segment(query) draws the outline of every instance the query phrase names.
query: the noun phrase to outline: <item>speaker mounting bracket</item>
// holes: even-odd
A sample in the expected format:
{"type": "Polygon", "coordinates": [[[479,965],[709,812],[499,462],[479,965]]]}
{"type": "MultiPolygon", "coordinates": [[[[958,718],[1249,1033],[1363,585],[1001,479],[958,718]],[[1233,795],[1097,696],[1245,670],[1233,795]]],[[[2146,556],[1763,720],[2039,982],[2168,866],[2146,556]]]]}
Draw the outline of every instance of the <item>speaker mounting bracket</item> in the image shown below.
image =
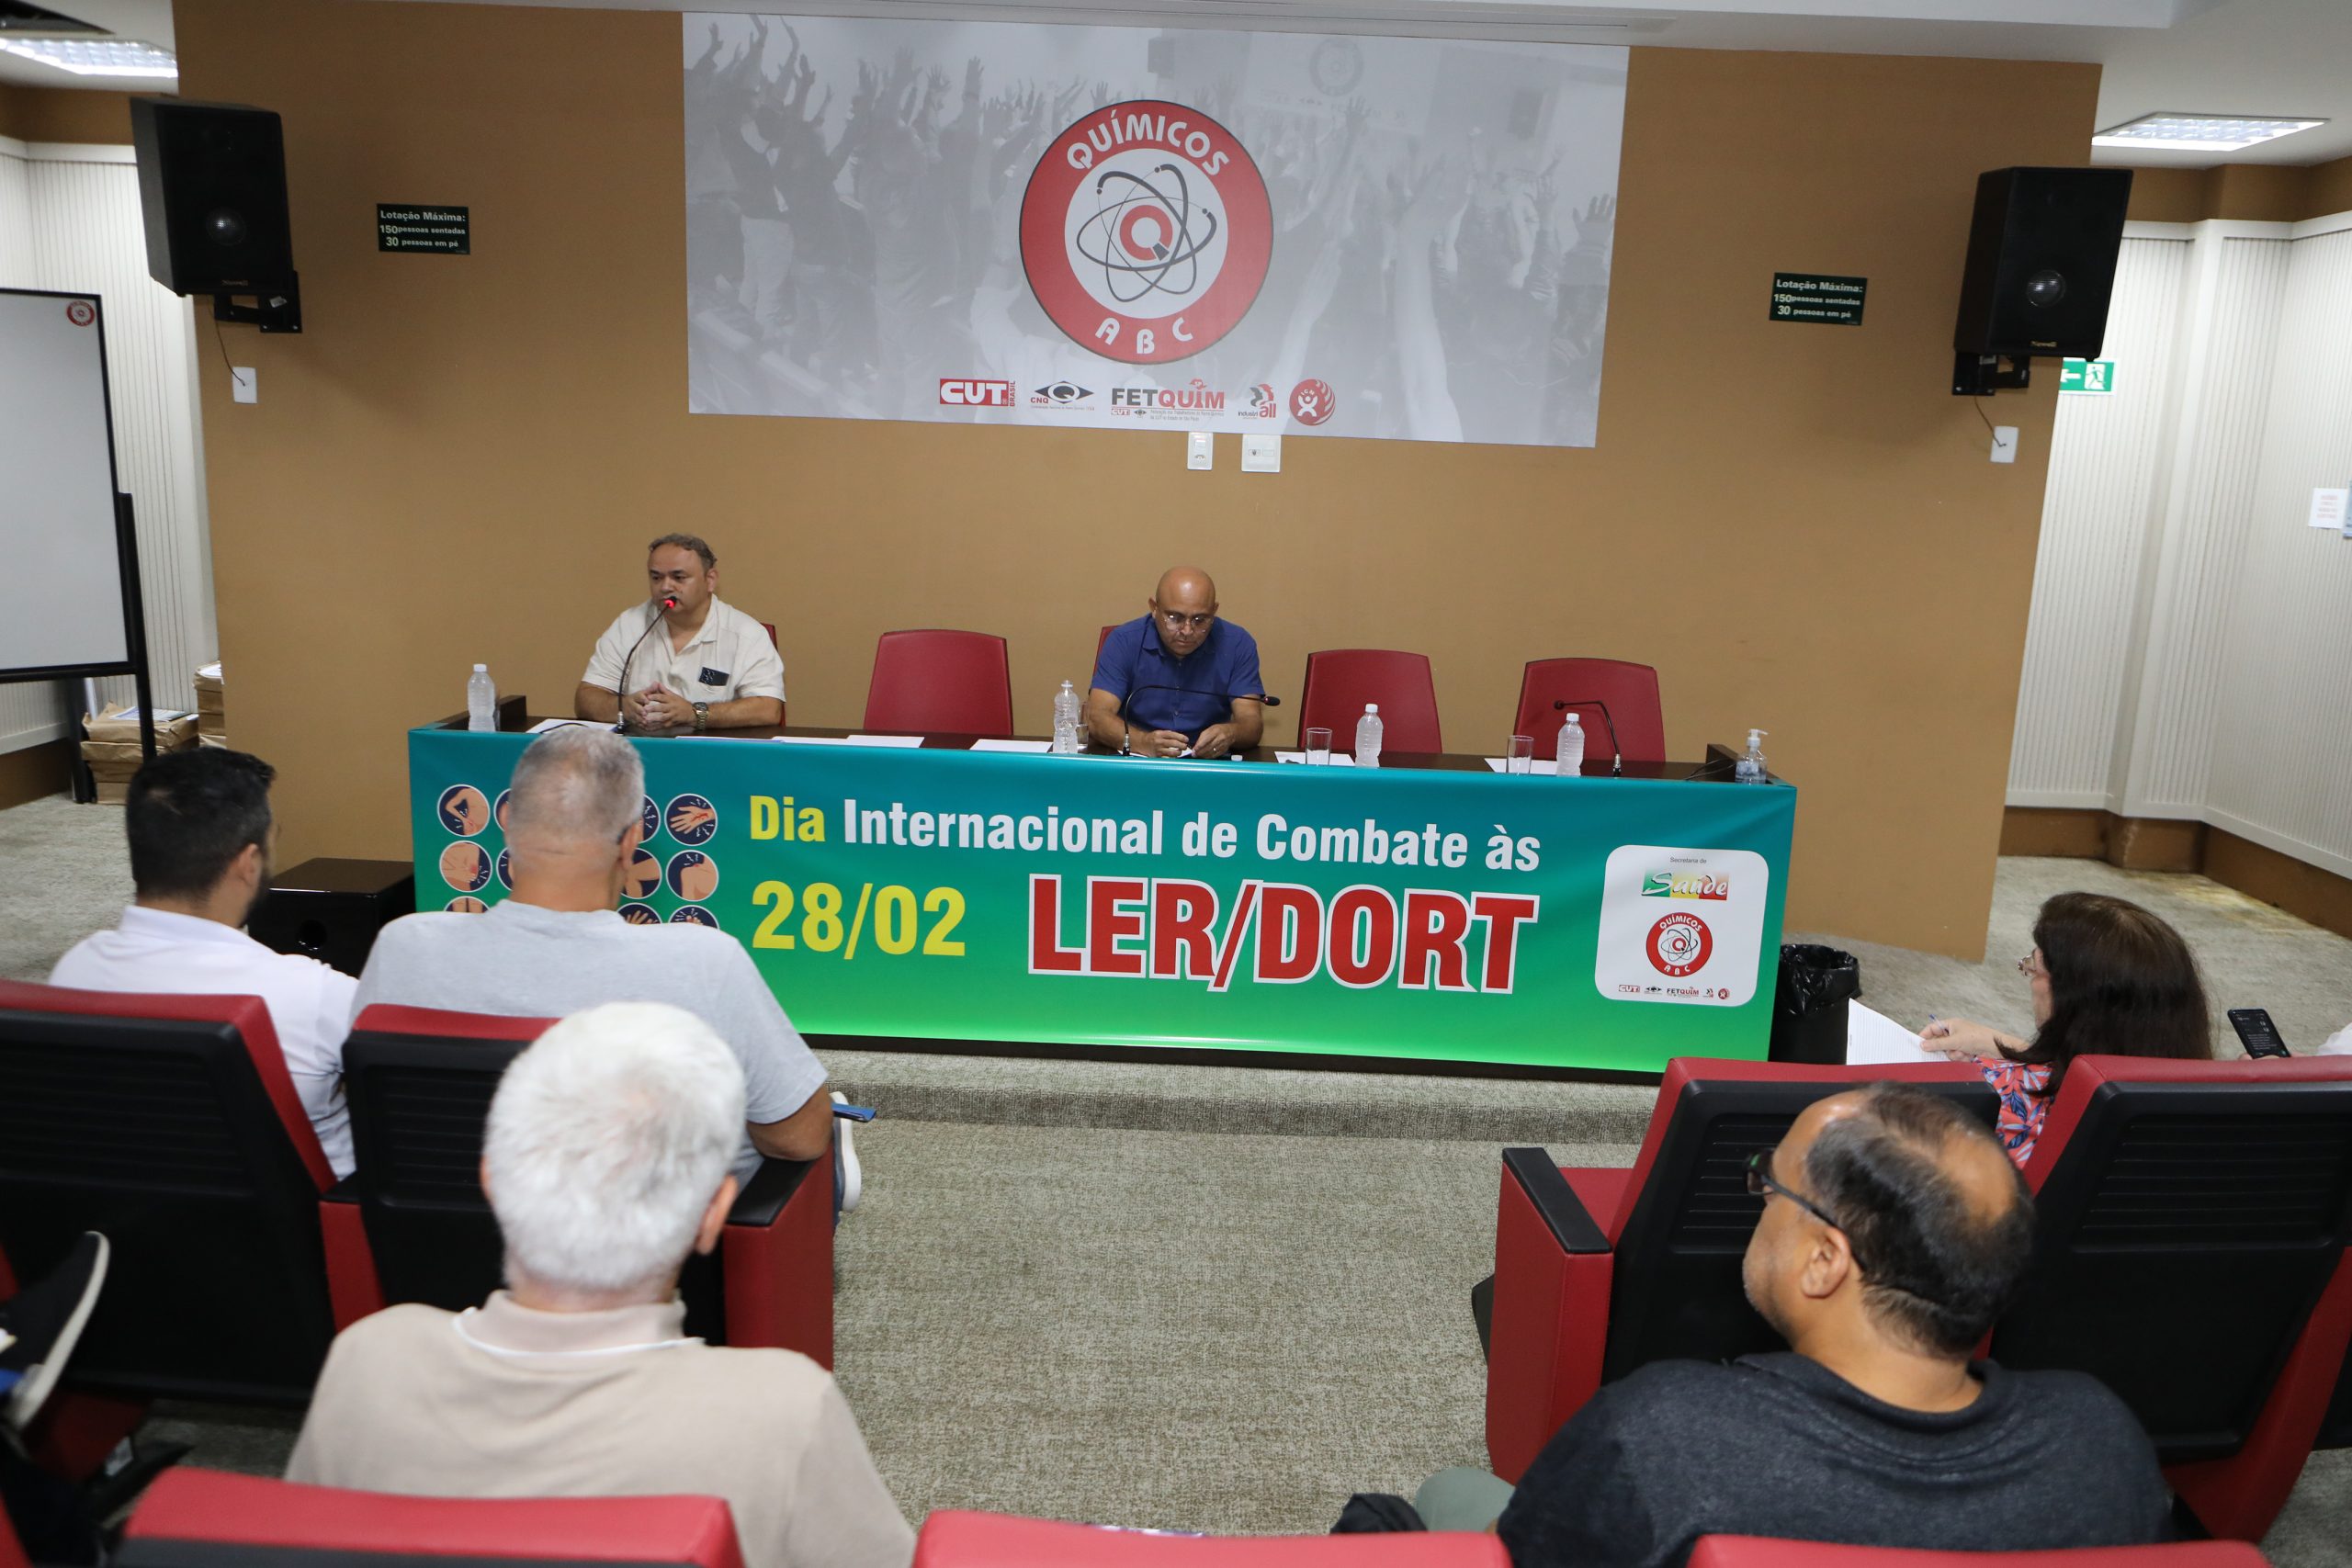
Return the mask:
{"type": "Polygon", "coordinates": [[[290,276],[284,285],[254,292],[220,292],[213,295],[213,318],[218,322],[257,325],[264,333],[301,333],[302,321],[298,277],[290,276]],[[238,303],[241,299],[253,300],[250,304],[238,303]]]}
{"type": "Polygon", "coordinates": [[[2004,389],[2022,389],[2030,387],[2030,359],[2025,356],[2007,356],[1962,352],[1955,355],[1952,390],[1954,396],[1984,396],[2004,389]],[[2008,357],[2008,368],[2001,368],[2002,358],[2008,357]]]}

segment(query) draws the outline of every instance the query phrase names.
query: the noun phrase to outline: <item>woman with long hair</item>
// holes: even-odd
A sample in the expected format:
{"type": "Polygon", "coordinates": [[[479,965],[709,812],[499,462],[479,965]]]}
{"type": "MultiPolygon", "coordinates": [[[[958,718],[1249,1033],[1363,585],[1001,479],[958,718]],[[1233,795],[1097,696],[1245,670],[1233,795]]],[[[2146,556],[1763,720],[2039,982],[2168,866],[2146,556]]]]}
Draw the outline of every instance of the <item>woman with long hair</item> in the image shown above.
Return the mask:
{"type": "Polygon", "coordinates": [[[2126,899],[2072,891],[2047,899],[2033,928],[2034,948],[2018,965],[2030,981],[2036,1032],[2029,1042],[1965,1020],[1937,1021],[1921,1032],[1924,1048],[1960,1060],[1974,1060],[2000,1099],[1999,1134],[2016,1164],[2025,1166],[2069,1064],[2079,1055],[2105,1055],[2199,1059],[2211,1056],[2211,1019],[2195,959],[2177,932],[2160,918],[2126,899]]]}

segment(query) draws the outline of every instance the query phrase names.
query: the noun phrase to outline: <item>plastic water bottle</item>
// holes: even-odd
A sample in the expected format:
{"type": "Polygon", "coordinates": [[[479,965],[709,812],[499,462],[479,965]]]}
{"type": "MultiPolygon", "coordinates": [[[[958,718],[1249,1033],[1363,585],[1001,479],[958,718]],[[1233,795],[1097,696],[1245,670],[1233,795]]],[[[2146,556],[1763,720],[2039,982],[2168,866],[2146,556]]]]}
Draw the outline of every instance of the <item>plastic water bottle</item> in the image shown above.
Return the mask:
{"type": "Polygon", "coordinates": [[[1052,751],[1056,754],[1076,754],[1080,749],[1080,700],[1071,681],[1065,680],[1054,700],[1054,713],[1052,751]]]}
{"type": "Polygon", "coordinates": [[[1579,716],[1573,710],[1568,710],[1557,739],[1555,773],[1562,777],[1575,777],[1579,775],[1586,750],[1586,735],[1581,726],[1579,716]]]}
{"type": "Polygon", "coordinates": [[[1744,784],[1763,784],[1768,782],[1766,761],[1760,743],[1762,736],[1769,732],[1752,728],[1748,733],[1747,752],[1736,764],[1736,781],[1744,784]]]}
{"type": "Polygon", "coordinates": [[[1378,768],[1382,745],[1383,728],[1376,704],[1367,704],[1364,713],[1358,722],[1355,732],[1354,753],[1355,765],[1361,768],[1378,768]]]}
{"type": "Polygon", "coordinates": [[[497,692],[484,664],[475,663],[467,685],[468,728],[473,731],[494,731],[497,728],[497,692]]]}

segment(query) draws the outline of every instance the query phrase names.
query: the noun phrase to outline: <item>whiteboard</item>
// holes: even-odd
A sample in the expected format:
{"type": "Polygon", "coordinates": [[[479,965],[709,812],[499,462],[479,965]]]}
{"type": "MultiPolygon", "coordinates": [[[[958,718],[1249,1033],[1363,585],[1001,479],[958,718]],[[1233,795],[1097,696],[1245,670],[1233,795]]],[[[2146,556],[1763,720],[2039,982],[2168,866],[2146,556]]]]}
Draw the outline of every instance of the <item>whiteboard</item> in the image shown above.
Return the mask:
{"type": "Polygon", "coordinates": [[[99,300],[93,296],[0,289],[0,559],[8,563],[8,605],[0,615],[0,676],[26,671],[128,665],[130,660],[116,518],[116,485],[99,300]]]}

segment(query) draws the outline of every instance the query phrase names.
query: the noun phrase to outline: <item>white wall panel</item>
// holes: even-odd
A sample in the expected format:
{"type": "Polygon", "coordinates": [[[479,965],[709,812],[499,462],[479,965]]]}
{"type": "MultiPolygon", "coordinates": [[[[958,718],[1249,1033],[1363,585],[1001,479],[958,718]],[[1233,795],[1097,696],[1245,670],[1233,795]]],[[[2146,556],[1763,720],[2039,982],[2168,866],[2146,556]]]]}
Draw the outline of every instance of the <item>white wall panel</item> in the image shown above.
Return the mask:
{"type": "MultiPolygon", "coordinates": [[[[153,694],[161,706],[192,705],[191,672],[217,651],[207,536],[198,469],[192,309],[147,276],[135,168],[126,149],[31,145],[17,157],[0,155],[0,278],[15,286],[98,293],[104,309],[118,482],[135,501],[153,694]],[[21,205],[11,207],[11,168],[21,205]]],[[[66,705],[48,688],[0,689],[0,750],[63,734],[66,705]],[[18,709],[28,697],[44,710],[40,718],[18,709]]],[[[129,701],[133,683],[125,677],[103,682],[108,699],[129,701]]]]}
{"type": "Polygon", "coordinates": [[[2197,243],[2218,244],[2192,282],[2199,321],[2183,374],[2188,377],[2132,725],[2121,798],[2113,807],[2125,816],[2196,818],[2203,813],[2217,724],[2219,689],[2260,461],[2291,245],[2285,238],[2214,237],[2197,243]]]}
{"type": "Polygon", "coordinates": [[[2186,234],[2174,239],[2127,239],[2120,252],[2103,355],[2117,362],[2116,392],[2059,399],[2014,737],[2008,797],[2011,805],[2098,807],[2108,803],[2119,714],[2135,651],[2139,564],[2146,556],[2163,497],[2157,481],[2165,469],[2175,353],[2190,246],[2186,234]]]}
{"type": "Polygon", "coordinates": [[[2278,336],[2280,345],[2267,400],[2268,422],[2231,607],[2231,637],[2218,673],[2219,723],[2211,754],[2210,821],[2344,874],[2352,874],[2352,542],[2306,523],[2312,489],[2352,485],[2352,232],[2335,232],[2293,244],[2278,336]]]}

